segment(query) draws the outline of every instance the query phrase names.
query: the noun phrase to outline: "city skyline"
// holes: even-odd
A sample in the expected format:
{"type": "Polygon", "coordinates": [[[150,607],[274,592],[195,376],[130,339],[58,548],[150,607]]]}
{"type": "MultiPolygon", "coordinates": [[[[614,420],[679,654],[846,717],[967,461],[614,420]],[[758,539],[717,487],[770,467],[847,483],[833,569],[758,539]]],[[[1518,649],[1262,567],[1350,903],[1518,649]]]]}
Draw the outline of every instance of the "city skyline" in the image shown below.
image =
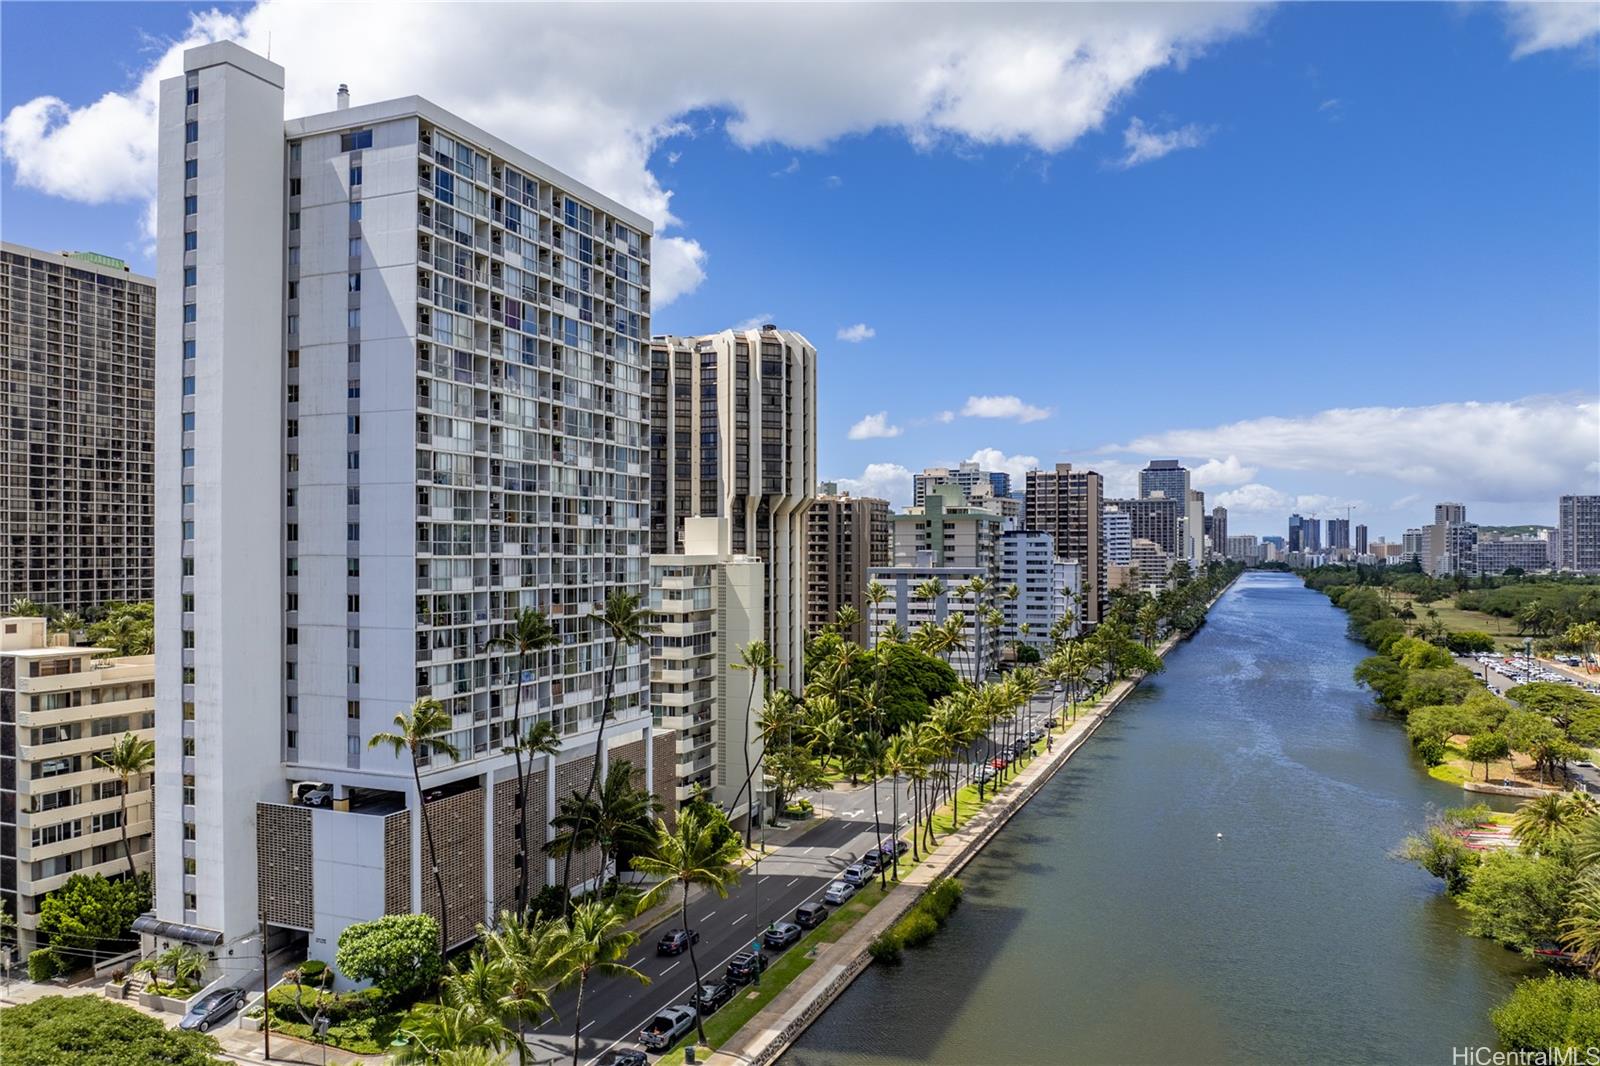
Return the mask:
{"type": "MultiPolygon", "coordinates": [[[[1594,26],[1542,21],[1544,8],[1344,7],[1041,9],[978,19],[951,8],[922,31],[893,10],[849,12],[869,30],[914,35],[896,84],[936,58],[949,63],[944,96],[901,100],[879,85],[852,83],[803,107],[703,72],[689,74],[667,100],[625,85],[553,92],[572,57],[556,56],[527,88],[551,102],[513,115],[477,81],[466,81],[401,7],[392,24],[365,27],[369,50],[337,49],[339,9],[310,20],[288,7],[231,7],[193,23],[180,6],[109,5],[77,39],[80,61],[65,69],[21,42],[61,31],[62,7],[11,8],[3,66],[6,239],[40,247],[100,250],[150,270],[145,210],[154,179],[153,71],[170,75],[180,44],[226,35],[260,47],[297,72],[287,89],[293,112],[327,109],[336,83],[349,81],[356,104],[418,91],[516,139],[657,222],[655,331],[691,334],[772,320],[807,334],[819,348],[819,477],[906,505],[914,471],[972,459],[1013,476],[1065,460],[1105,475],[1107,497],[1131,497],[1134,473],[1150,458],[1179,457],[1237,534],[1282,534],[1288,512],[1344,513],[1391,540],[1422,519],[1434,498],[1462,498],[1483,523],[1554,522],[1557,496],[1597,490],[1598,202],[1594,26]],[[944,271],[941,263],[977,263],[991,227],[936,225],[941,203],[1004,203],[1046,255],[1034,269],[944,271]],[[1022,110],[981,70],[1012,33],[1027,29],[1046,49],[1031,93],[1053,106],[1022,110]],[[982,320],[960,309],[1004,296],[1018,324],[1053,340],[994,349],[982,320]],[[581,134],[562,127],[554,112],[575,104],[600,117],[581,134]],[[942,55],[922,36],[955,26],[967,42],[942,55]],[[1129,26],[1148,37],[1146,49],[1120,53],[1129,26]],[[1082,86],[1126,57],[1104,92],[1082,86]],[[1504,369],[1530,361],[1541,373],[1512,382],[1504,369]],[[1515,261],[1518,282],[1507,285],[1498,263],[1515,261]]],[[[664,8],[650,15],[666,39],[704,50],[736,34],[782,31],[802,46],[834,37],[809,14],[664,8]]],[[[500,17],[603,35],[603,13],[502,8],[500,17]]],[[[839,79],[850,58],[804,75],[839,79]]],[[[652,70],[654,47],[631,58],[652,70]]]]}

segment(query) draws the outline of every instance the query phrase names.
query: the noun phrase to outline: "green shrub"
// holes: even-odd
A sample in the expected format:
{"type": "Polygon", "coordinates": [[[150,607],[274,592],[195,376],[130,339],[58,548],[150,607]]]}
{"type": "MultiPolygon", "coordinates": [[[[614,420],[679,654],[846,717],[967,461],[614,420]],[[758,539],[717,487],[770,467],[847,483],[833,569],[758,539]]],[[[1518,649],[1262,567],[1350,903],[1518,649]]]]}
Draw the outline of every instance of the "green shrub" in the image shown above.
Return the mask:
{"type": "Polygon", "coordinates": [[[30,953],[27,960],[28,976],[33,982],[43,982],[68,971],[69,965],[55,952],[49,948],[40,948],[30,953]]]}
{"type": "Polygon", "coordinates": [[[925,910],[942,926],[959,903],[963,894],[963,887],[959,881],[951,878],[941,878],[932,884],[917,906],[925,910]]]}
{"type": "Polygon", "coordinates": [[[903,946],[893,928],[879,933],[869,944],[868,949],[869,953],[876,962],[893,965],[898,964],[902,961],[902,954],[903,946]]]}
{"type": "Polygon", "coordinates": [[[319,960],[307,960],[298,967],[298,979],[303,983],[317,985],[321,985],[329,968],[326,962],[319,960]]]}
{"type": "Polygon", "coordinates": [[[336,962],[340,971],[352,981],[370,981],[396,999],[414,998],[432,989],[438,978],[441,966],[438,925],[432,917],[422,914],[387,915],[373,921],[349,925],[339,936],[336,962]]]}
{"type": "Polygon", "coordinates": [[[915,907],[897,922],[893,928],[896,938],[905,946],[913,947],[923,945],[936,934],[939,928],[939,923],[931,914],[919,907],[915,907]]]}
{"type": "Polygon", "coordinates": [[[1503,1046],[1513,1050],[1531,1050],[1562,1049],[1582,1055],[1584,1050],[1600,1046],[1600,984],[1584,978],[1551,974],[1541,978],[1525,980],[1518,985],[1509,999],[1490,1014],[1503,1046]]]}
{"type": "Polygon", "coordinates": [[[141,1066],[223,1066],[224,1060],[217,1057],[218,1045],[211,1036],[166,1028],[160,1021],[131,1008],[96,996],[56,996],[0,1011],[0,1061],[9,1066],[141,1066]]]}

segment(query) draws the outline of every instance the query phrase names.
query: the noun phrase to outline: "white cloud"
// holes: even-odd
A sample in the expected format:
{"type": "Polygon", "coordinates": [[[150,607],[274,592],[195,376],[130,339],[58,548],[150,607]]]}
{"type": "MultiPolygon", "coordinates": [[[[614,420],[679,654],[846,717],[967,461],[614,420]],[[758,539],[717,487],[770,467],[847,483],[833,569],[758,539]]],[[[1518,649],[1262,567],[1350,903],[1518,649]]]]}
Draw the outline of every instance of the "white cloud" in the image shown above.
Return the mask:
{"type": "Polygon", "coordinates": [[[848,439],[858,440],[899,437],[903,431],[900,427],[888,424],[887,411],[881,411],[875,414],[869,414],[853,425],[848,432],[848,439]]]}
{"type": "MultiPolygon", "coordinates": [[[[155,185],[157,82],[180,73],[182,49],[226,36],[263,55],[270,35],[272,59],[288,69],[286,110],[292,116],[328,111],[334,84],[349,82],[356,103],[421,94],[654,219],[659,233],[677,225],[668,191],[648,162],[671,137],[694,135],[682,117],[708,110],[728,115],[719,125],[738,147],[779,146],[799,151],[819,149],[842,137],[882,129],[899,132],[920,149],[1010,144],[1056,153],[1093,130],[1153,71],[1182,67],[1210,47],[1252,29],[1261,16],[1256,5],[635,5],[451,5],[389,2],[378,20],[368,5],[264,1],[245,11],[195,15],[188,31],[125,84],[80,107],[47,95],[17,103],[0,123],[0,150],[23,186],[84,203],[148,200],[155,185]],[[787,53],[807,58],[774,79],[768,52],[747,47],[753,39],[783,40],[787,53]],[[505,67],[504,41],[541,41],[539,63],[505,67]]],[[[704,278],[705,251],[689,236],[657,236],[654,304],[660,307],[704,278]]]]}
{"type": "Polygon", "coordinates": [[[745,331],[759,329],[764,325],[773,322],[775,317],[771,311],[764,311],[735,323],[732,328],[736,331],[745,331]]]}
{"type": "Polygon", "coordinates": [[[885,499],[895,508],[909,507],[912,497],[912,472],[904,466],[893,463],[872,463],[867,466],[859,478],[835,478],[840,489],[856,496],[867,496],[885,499]]]}
{"type": "Polygon", "coordinates": [[[1117,162],[1119,166],[1126,169],[1159,159],[1177,150],[1196,148],[1202,145],[1209,135],[1211,130],[1196,124],[1191,124],[1166,131],[1158,131],[1146,125],[1141,119],[1134,117],[1124,132],[1125,155],[1117,162]]]}
{"type": "Polygon", "coordinates": [[[1529,397],[1513,401],[1448,403],[1416,407],[1375,407],[1332,409],[1301,417],[1264,417],[1206,429],[1184,429],[1145,436],[1105,451],[1148,454],[1229,455],[1245,465],[1278,470],[1387,478],[1474,501],[1517,503],[1549,499],[1562,493],[1600,491],[1600,400],[1594,397],[1529,397]]]}
{"type": "Polygon", "coordinates": [[[1215,505],[1225,507],[1229,512],[1254,513],[1287,512],[1292,510],[1293,501],[1289,496],[1269,486],[1257,483],[1250,483],[1233,490],[1221,493],[1214,500],[1215,505]]]}
{"type": "Polygon", "coordinates": [[[1257,474],[1257,468],[1242,464],[1235,455],[1229,455],[1225,460],[1210,460],[1191,470],[1191,483],[1196,488],[1203,489],[1241,484],[1251,481],[1257,474]]]}
{"type": "Polygon", "coordinates": [[[1512,57],[1519,59],[1541,51],[1579,46],[1600,35],[1600,4],[1579,0],[1575,2],[1554,2],[1550,0],[1511,0],[1501,6],[1515,44],[1512,57]]]}
{"type": "Polygon", "coordinates": [[[967,417],[1013,419],[1025,423],[1046,419],[1051,416],[1051,410],[1028,404],[1015,395],[969,396],[960,413],[967,417]]]}
{"type": "Polygon", "coordinates": [[[1006,472],[1012,477],[1014,489],[1021,489],[1020,482],[1028,471],[1038,469],[1041,465],[1038,457],[1023,454],[1007,455],[999,449],[990,447],[977,449],[970,457],[968,461],[977,463],[982,470],[1006,472]]]}
{"type": "Polygon", "coordinates": [[[1393,501],[1390,506],[1390,510],[1397,511],[1419,504],[1423,498],[1421,494],[1417,493],[1409,493],[1393,501]]]}
{"type": "Polygon", "coordinates": [[[800,168],[800,162],[798,157],[791,157],[789,163],[784,167],[772,172],[771,176],[775,178],[785,177],[796,173],[800,168]]]}
{"type": "Polygon", "coordinates": [[[947,424],[951,423],[955,420],[956,416],[955,412],[950,410],[943,410],[934,416],[936,421],[942,424],[947,424]]]}
{"type": "Polygon", "coordinates": [[[836,189],[841,187],[844,183],[843,178],[838,175],[827,175],[824,179],[824,186],[830,189],[836,189]]]}
{"type": "Polygon", "coordinates": [[[849,343],[860,343],[876,336],[876,332],[874,328],[865,323],[856,323],[849,326],[840,328],[836,334],[836,339],[849,343]]]}

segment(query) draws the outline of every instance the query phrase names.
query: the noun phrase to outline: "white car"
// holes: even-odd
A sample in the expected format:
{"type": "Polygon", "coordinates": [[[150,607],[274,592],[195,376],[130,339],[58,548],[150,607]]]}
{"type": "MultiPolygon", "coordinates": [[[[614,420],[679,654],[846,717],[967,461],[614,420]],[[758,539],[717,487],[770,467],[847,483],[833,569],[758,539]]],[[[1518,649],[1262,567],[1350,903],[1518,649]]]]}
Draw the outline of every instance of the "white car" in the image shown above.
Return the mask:
{"type": "Polygon", "coordinates": [[[826,903],[837,906],[843,904],[853,897],[856,891],[854,886],[845,881],[834,881],[827,886],[822,895],[822,899],[826,903]]]}
{"type": "Polygon", "coordinates": [[[695,1012],[693,1008],[682,1004],[664,1008],[647,1023],[641,1031],[638,1041],[646,1047],[655,1050],[666,1050],[694,1026],[695,1012]]]}

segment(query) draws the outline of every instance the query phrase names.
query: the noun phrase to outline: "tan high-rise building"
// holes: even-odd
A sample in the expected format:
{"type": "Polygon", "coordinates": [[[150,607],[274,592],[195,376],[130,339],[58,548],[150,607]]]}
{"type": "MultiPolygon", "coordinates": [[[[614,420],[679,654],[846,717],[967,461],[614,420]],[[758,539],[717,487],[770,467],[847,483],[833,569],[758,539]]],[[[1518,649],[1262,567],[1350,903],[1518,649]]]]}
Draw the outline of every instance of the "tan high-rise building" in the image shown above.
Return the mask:
{"type": "Polygon", "coordinates": [[[0,250],[0,415],[8,429],[0,449],[0,603],[24,597],[48,606],[78,612],[113,601],[151,600],[154,576],[154,385],[155,279],[133,274],[120,260],[89,253],[48,253],[7,243],[0,250]]]}
{"type": "Polygon", "coordinates": [[[871,568],[889,566],[892,560],[889,507],[886,500],[842,494],[818,495],[807,512],[806,564],[806,633],[812,636],[837,619],[840,608],[850,605],[860,613],[862,619],[842,634],[849,640],[866,645],[866,617],[869,612],[866,593],[871,568]]]}
{"type": "Polygon", "coordinates": [[[1073,470],[1069,463],[1057,463],[1052,471],[1036,470],[1027,472],[1025,482],[1025,510],[1029,527],[1047,532],[1054,537],[1058,556],[1081,563],[1085,589],[1085,622],[1098,623],[1101,617],[1101,606],[1106,596],[1106,574],[1102,531],[1103,479],[1099,473],[1091,470],[1073,470]]]}
{"type": "Polygon", "coordinates": [[[95,761],[128,732],[150,741],[154,734],[154,656],[111,657],[106,649],[53,644],[44,617],[0,618],[0,908],[16,919],[22,956],[35,947],[39,907],[45,894],[61,887],[72,874],[127,875],[130,852],[135,870],[150,870],[152,814],[152,774],[133,776],[124,802],[122,779],[95,761]],[[122,840],[124,810],[127,818],[127,854],[122,840]]]}
{"type": "Polygon", "coordinates": [[[816,350],[802,334],[770,326],[693,337],[657,336],[650,345],[650,550],[655,556],[684,552],[683,520],[690,517],[723,518],[717,555],[754,555],[765,561],[765,638],[783,667],[776,684],[798,691],[803,681],[806,564],[805,517],[816,491],[816,350]]]}

